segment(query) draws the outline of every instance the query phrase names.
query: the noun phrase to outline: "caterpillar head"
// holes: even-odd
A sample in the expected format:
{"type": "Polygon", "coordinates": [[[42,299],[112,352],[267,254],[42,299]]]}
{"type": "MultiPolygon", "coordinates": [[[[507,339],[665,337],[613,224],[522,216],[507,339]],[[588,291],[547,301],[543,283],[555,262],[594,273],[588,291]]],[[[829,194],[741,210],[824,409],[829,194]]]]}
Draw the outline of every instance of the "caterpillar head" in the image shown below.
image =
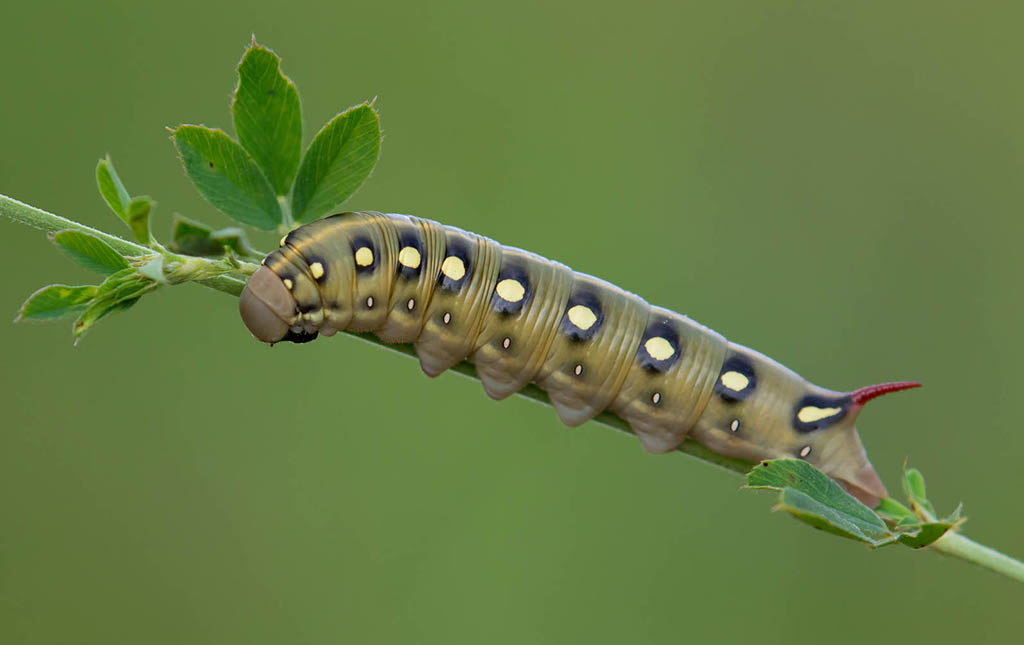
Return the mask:
{"type": "Polygon", "coordinates": [[[855,426],[855,420],[867,401],[886,393],[920,386],[912,382],[890,383],[866,387],[850,392],[835,392],[807,383],[803,378],[769,358],[745,348],[733,347],[714,385],[714,393],[694,432],[698,441],[721,453],[754,461],[779,458],[799,458],[807,461],[834,479],[849,492],[873,509],[888,493],[867,457],[855,426]]]}
{"type": "Polygon", "coordinates": [[[301,330],[296,331],[290,321],[295,321],[297,304],[295,299],[281,278],[267,266],[261,266],[248,280],[239,300],[239,311],[245,325],[257,339],[272,344],[284,340],[295,342],[306,342],[316,338],[316,333],[307,333],[301,330]]]}

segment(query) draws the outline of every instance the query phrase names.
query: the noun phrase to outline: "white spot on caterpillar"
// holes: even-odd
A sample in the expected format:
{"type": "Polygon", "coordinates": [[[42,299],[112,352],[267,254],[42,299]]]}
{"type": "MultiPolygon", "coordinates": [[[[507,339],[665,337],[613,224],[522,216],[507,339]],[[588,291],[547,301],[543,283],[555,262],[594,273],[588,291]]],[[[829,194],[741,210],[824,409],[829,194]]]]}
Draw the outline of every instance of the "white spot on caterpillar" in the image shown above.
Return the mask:
{"type": "Polygon", "coordinates": [[[415,300],[411,298],[410,298],[407,303],[407,308],[410,312],[414,309],[415,305],[415,300]]]}
{"type": "Polygon", "coordinates": [[[358,249],[355,254],[355,261],[358,266],[365,267],[371,266],[374,261],[374,255],[372,250],[368,247],[363,246],[358,249]]]}
{"type": "Polygon", "coordinates": [[[659,404],[662,397],[661,398],[661,393],[657,392],[655,392],[652,397],[652,402],[655,406],[659,404]]]}
{"type": "Polygon", "coordinates": [[[367,308],[373,308],[374,303],[374,299],[373,296],[368,296],[366,300],[366,304],[367,308]]]}
{"type": "Polygon", "coordinates": [[[511,344],[511,340],[510,336],[503,339],[502,345],[504,349],[509,349],[511,344]]]}
{"type": "Polygon", "coordinates": [[[318,280],[323,277],[325,272],[322,263],[318,262],[313,262],[310,266],[310,271],[313,277],[318,280]]]}
{"type": "Polygon", "coordinates": [[[799,451],[799,455],[801,458],[805,458],[810,454],[812,449],[810,445],[806,445],[799,451]]]}
{"type": "Polygon", "coordinates": [[[450,324],[452,317],[452,316],[450,312],[446,312],[443,317],[443,321],[445,325],[446,325],[450,324]]]}
{"type": "Polygon", "coordinates": [[[293,289],[294,285],[293,281],[288,278],[284,278],[283,281],[284,286],[289,290],[293,289]]]}
{"type": "Polygon", "coordinates": [[[657,336],[649,339],[645,342],[644,347],[647,353],[656,360],[662,361],[671,358],[675,353],[675,349],[671,343],[667,339],[657,336]]]}
{"type": "Polygon", "coordinates": [[[520,282],[514,279],[509,278],[501,281],[496,285],[496,292],[499,297],[508,302],[514,303],[522,300],[525,295],[525,288],[520,282]]]}
{"type": "Polygon", "coordinates": [[[418,249],[410,246],[406,246],[401,249],[398,256],[398,261],[403,266],[412,269],[418,269],[421,263],[421,255],[418,249]]]}
{"type": "Polygon", "coordinates": [[[740,426],[740,421],[737,419],[735,419],[731,421],[730,426],[730,430],[733,432],[737,432],[740,426]]]}
{"type": "Polygon", "coordinates": [[[575,305],[567,311],[569,321],[578,328],[585,331],[592,327],[597,320],[595,313],[589,308],[583,305],[575,305]]]}
{"type": "Polygon", "coordinates": [[[731,390],[738,392],[742,391],[748,387],[750,382],[748,376],[736,371],[729,371],[722,374],[720,381],[722,385],[731,390]]]}
{"type": "Polygon", "coordinates": [[[460,281],[466,274],[465,264],[461,258],[454,256],[449,256],[443,261],[441,269],[443,274],[450,279],[454,281],[460,281]]]}
{"type": "Polygon", "coordinates": [[[577,377],[581,375],[583,371],[583,367],[581,364],[577,364],[574,369],[574,373],[577,377]]]}
{"type": "Polygon", "coordinates": [[[805,406],[798,411],[797,416],[798,420],[804,423],[810,423],[834,416],[842,411],[841,407],[820,408],[815,406],[805,406]]]}

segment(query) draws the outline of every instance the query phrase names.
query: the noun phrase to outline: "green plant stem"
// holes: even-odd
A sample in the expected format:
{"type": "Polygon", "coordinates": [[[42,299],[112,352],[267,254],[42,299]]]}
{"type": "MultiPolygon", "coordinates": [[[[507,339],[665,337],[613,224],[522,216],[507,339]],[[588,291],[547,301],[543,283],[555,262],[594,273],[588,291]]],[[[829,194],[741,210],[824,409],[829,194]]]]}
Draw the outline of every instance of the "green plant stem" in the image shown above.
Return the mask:
{"type": "MultiPolygon", "coordinates": [[[[97,237],[125,256],[140,256],[155,253],[153,249],[31,206],[4,195],[0,195],[0,213],[14,221],[48,233],[54,233],[64,230],[76,230],[97,237]]],[[[245,278],[228,275],[224,275],[197,281],[205,286],[238,296],[245,284],[245,278]]],[[[195,259],[168,253],[169,256],[182,262],[187,262],[195,259]]]]}
{"type": "Polygon", "coordinates": [[[947,555],[968,561],[1015,580],[1024,582],[1024,564],[1004,554],[984,545],[978,543],[955,531],[949,531],[927,548],[947,555]]]}
{"type": "MultiPolygon", "coordinates": [[[[98,237],[126,256],[137,256],[152,253],[152,249],[28,205],[0,194],[0,213],[12,220],[49,233],[71,229],[80,231],[98,237]]],[[[1024,564],[999,552],[975,542],[955,531],[951,531],[927,548],[944,554],[962,559],[1024,583],[1024,564]]],[[[747,474],[753,463],[720,455],[693,441],[685,441],[677,450],[693,457],[740,474],[747,474]]],[[[244,276],[223,275],[200,281],[205,286],[236,296],[240,295],[245,283],[244,276]]],[[[348,333],[366,341],[409,356],[415,356],[415,349],[409,344],[388,344],[367,333],[348,333]]],[[[607,411],[593,419],[608,427],[631,434],[631,429],[626,421],[607,411]]],[[[544,391],[531,384],[519,392],[520,395],[547,405],[551,402],[544,391]]],[[[461,374],[478,379],[474,365],[463,361],[452,369],[461,374]]],[[[182,261],[203,261],[202,259],[170,255],[182,261]]]]}

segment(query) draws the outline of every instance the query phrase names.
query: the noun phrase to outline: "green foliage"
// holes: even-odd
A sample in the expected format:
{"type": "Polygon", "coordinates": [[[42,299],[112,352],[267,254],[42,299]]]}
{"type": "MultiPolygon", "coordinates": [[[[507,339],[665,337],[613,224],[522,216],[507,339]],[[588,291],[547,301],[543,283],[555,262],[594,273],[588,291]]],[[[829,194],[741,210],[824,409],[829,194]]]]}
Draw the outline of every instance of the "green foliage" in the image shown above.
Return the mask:
{"type": "Polygon", "coordinates": [[[293,216],[296,222],[308,222],[324,216],[344,202],[362,183],[370,173],[378,157],[380,145],[380,132],[378,115],[368,103],[354,107],[336,116],[321,129],[312,142],[303,160],[296,179],[292,202],[293,216]]]}
{"type": "Polygon", "coordinates": [[[130,227],[136,240],[143,244],[148,245],[152,243],[149,227],[149,217],[153,204],[152,200],[145,196],[131,197],[117,174],[109,155],[97,162],[96,175],[98,189],[112,211],[130,227]]]}
{"type": "Polygon", "coordinates": [[[128,221],[128,208],[131,198],[113,167],[113,163],[108,155],[98,162],[96,169],[97,184],[101,194],[113,212],[126,222],[128,221]]]}
{"type": "Polygon", "coordinates": [[[192,256],[201,256],[215,257],[222,256],[227,252],[231,252],[240,257],[261,257],[258,252],[252,248],[244,231],[236,226],[215,231],[209,226],[176,214],[172,230],[172,240],[171,249],[176,252],[192,256]]]}
{"type": "Polygon", "coordinates": [[[78,263],[89,270],[108,275],[129,267],[128,261],[120,254],[107,244],[96,237],[79,231],[71,230],[64,230],[51,235],[50,239],[78,263]]]}
{"type": "MultiPolygon", "coordinates": [[[[240,63],[232,110],[238,141],[220,130],[198,125],[181,125],[172,130],[172,138],[185,169],[200,193],[215,207],[237,221],[264,230],[291,228],[295,220],[290,216],[296,203],[299,221],[308,221],[340,205],[368,176],[378,158],[380,143],[379,117],[370,105],[362,104],[336,116],[316,135],[303,160],[300,100],[296,86],[281,72],[279,56],[252,40],[240,63]]],[[[76,344],[102,317],[129,308],[145,294],[165,285],[189,281],[208,281],[251,274],[257,268],[238,259],[262,256],[251,247],[242,228],[232,227],[216,230],[198,221],[179,216],[175,217],[170,251],[153,238],[149,223],[154,201],[146,196],[132,196],[121,180],[109,155],[99,161],[96,168],[97,188],[110,209],[129,226],[136,240],[146,247],[137,247],[96,230],[55,230],[51,240],[82,266],[107,276],[100,285],[73,287],[55,284],[35,292],[23,305],[17,320],[45,320],[80,314],[72,328],[76,344]],[[126,248],[138,248],[133,256],[126,248]]],[[[237,295],[241,282],[235,279],[216,283],[221,288],[237,295]]]]}
{"type": "Polygon", "coordinates": [[[42,288],[31,294],[21,307],[16,321],[29,320],[48,320],[66,317],[77,314],[84,310],[97,291],[97,286],[81,286],[51,285],[42,288]]]}
{"type": "Polygon", "coordinates": [[[173,131],[173,139],[187,173],[201,194],[214,206],[237,221],[265,230],[274,229],[282,223],[283,216],[277,199],[272,187],[248,154],[241,146],[222,131],[195,125],[181,125],[173,131]]]}
{"type": "MultiPolygon", "coordinates": [[[[928,546],[961,523],[959,508],[947,518],[936,519],[933,514],[917,514],[894,500],[884,499],[875,513],[844,490],[833,480],[805,461],[793,459],[765,460],[747,474],[747,487],[754,489],[770,489],[779,491],[779,500],[774,509],[788,512],[800,520],[826,532],[865,543],[874,548],[897,543],[916,548],[928,546]]],[[[924,480],[919,471],[912,469],[904,472],[904,484],[922,494],[919,501],[932,508],[924,497],[924,480]]]]}
{"type": "Polygon", "coordinates": [[[302,132],[299,96],[296,85],[281,73],[279,56],[253,41],[238,67],[239,78],[232,106],[233,119],[238,137],[238,142],[222,131],[195,125],[182,125],[173,130],[173,138],[186,172],[202,195],[214,206],[236,221],[265,230],[288,230],[296,223],[308,222],[330,213],[354,193],[370,174],[379,156],[381,137],[378,114],[370,104],[364,103],[335,116],[318,132],[300,162],[302,132]]]}
{"type": "Polygon", "coordinates": [[[155,283],[140,273],[132,266],[111,275],[99,285],[85,310],[74,323],[72,328],[75,344],[101,319],[109,314],[128,309],[132,306],[147,292],[155,288],[155,283]]]}
{"type": "Polygon", "coordinates": [[[152,238],[149,225],[149,216],[154,203],[148,196],[139,196],[134,198],[129,202],[127,217],[127,221],[135,237],[140,243],[148,245],[152,243],[152,238]]]}
{"type": "Polygon", "coordinates": [[[275,53],[253,42],[245,54],[238,68],[239,79],[232,106],[235,129],[240,143],[249,153],[266,176],[278,195],[287,195],[300,160],[302,135],[300,101],[296,85],[280,72],[280,60],[275,53]]]}

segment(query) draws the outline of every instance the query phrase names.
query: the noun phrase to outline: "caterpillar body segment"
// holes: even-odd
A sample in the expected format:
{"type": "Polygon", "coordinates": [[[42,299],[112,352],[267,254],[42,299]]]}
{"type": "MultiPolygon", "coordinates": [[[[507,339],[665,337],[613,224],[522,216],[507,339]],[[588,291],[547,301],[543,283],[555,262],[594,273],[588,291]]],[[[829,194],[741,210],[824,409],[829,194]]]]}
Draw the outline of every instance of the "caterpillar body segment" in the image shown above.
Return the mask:
{"type": "Polygon", "coordinates": [[[433,377],[466,358],[474,363],[487,395],[503,399],[532,381],[546,391],[562,422],[576,427],[607,409],[626,420],[649,452],[670,452],[689,436],[721,454],[751,459],[795,457],[810,461],[872,507],[887,493],[866,456],[853,422],[866,401],[880,394],[919,385],[915,383],[882,384],[846,393],[819,388],[770,358],[735,343],[680,314],[651,305],[637,295],[553,261],[470,232],[411,216],[363,212],[334,215],[291,231],[250,278],[238,304],[243,321],[258,339],[272,344],[279,341],[304,342],[342,330],[375,332],[383,341],[414,344],[424,372],[433,377]]]}

